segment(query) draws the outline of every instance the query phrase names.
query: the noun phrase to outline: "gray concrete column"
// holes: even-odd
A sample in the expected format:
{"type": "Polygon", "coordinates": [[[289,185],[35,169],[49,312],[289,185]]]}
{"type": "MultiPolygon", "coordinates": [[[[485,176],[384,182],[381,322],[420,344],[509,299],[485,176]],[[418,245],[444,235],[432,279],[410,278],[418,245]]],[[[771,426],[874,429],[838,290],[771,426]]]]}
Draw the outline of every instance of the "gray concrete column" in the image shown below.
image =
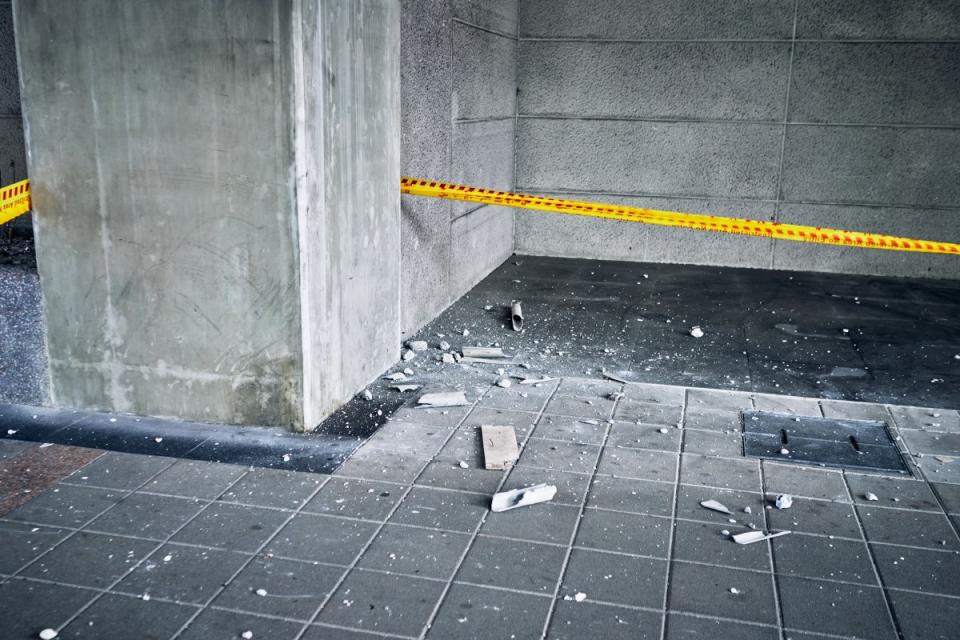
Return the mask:
{"type": "Polygon", "coordinates": [[[33,185],[38,263],[44,297],[53,404],[241,424],[313,426],[396,359],[399,342],[399,3],[387,0],[186,0],[178,2],[132,2],[121,0],[29,0],[14,3],[30,176],[33,185]]]}

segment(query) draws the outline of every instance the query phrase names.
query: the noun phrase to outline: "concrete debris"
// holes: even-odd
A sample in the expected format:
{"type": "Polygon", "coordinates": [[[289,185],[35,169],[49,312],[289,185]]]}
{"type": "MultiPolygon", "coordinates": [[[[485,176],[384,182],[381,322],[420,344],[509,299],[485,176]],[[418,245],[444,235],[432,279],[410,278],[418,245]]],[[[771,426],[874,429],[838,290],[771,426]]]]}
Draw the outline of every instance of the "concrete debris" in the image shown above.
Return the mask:
{"type": "Polygon", "coordinates": [[[257,596],[264,597],[268,594],[267,590],[262,588],[258,588],[255,592],[257,596]]]}
{"type": "Polygon", "coordinates": [[[454,364],[456,361],[452,353],[443,353],[441,357],[441,361],[446,364],[454,364]]]}
{"type": "Polygon", "coordinates": [[[285,462],[289,462],[291,459],[291,455],[289,454],[283,454],[282,459],[285,462]]]}
{"type": "Polygon", "coordinates": [[[414,371],[410,368],[407,368],[403,369],[403,374],[404,374],[409,377],[414,375],[414,371]]]}
{"type": "Polygon", "coordinates": [[[383,377],[383,379],[393,381],[398,381],[403,380],[407,377],[405,373],[399,372],[394,372],[383,377]]]}
{"type": "Polygon", "coordinates": [[[580,419],[579,422],[590,425],[598,426],[601,423],[597,420],[593,419],[580,419]]]}
{"type": "Polygon", "coordinates": [[[468,329],[463,329],[462,334],[463,337],[467,337],[471,334],[470,333],[468,329]]]}
{"type": "Polygon", "coordinates": [[[793,497],[788,494],[782,494],[777,496],[775,501],[775,505],[777,509],[787,509],[791,507],[793,502],[793,497]]]}
{"type": "Polygon", "coordinates": [[[487,358],[505,358],[509,357],[503,353],[502,348],[496,347],[476,347],[464,346],[461,350],[464,357],[487,358]]]}
{"type": "Polygon", "coordinates": [[[606,378],[613,381],[618,382],[622,384],[629,384],[626,380],[613,375],[607,372],[603,369],[601,369],[601,374],[606,378]]]}
{"type": "Polygon", "coordinates": [[[519,457],[519,451],[514,428],[509,426],[482,425],[480,426],[485,465],[486,470],[503,470],[510,469],[519,457]]]}
{"type": "Polygon", "coordinates": [[[42,640],[52,640],[58,636],[57,631],[51,628],[46,628],[39,632],[38,637],[42,640]]]}
{"type": "Polygon", "coordinates": [[[740,592],[737,588],[733,587],[732,586],[729,590],[730,593],[734,595],[736,595],[740,594],[740,592]]]}
{"type": "Polygon", "coordinates": [[[879,499],[877,495],[871,492],[867,492],[864,496],[864,498],[868,501],[878,501],[879,499]]]}
{"type": "Polygon", "coordinates": [[[482,308],[486,311],[490,311],[494,309],[493,305],[486,305],[482,308]]]}
{"type": "Polygon", "coordinates": [[[577,592],[574,597],[575,602],[582,602],[587,599],[587,594],[583,592],[577,592]]]}
{"type": "MultiPolygon", "coordinates": [[[[511,360],[497,359],[477,357],[462,356],[458,361],[462,363],[497,364],[495,365],[512,364],[516,364],[511,360]]],[[[456,353],[454,357],[456,358],[456,353]]]]}
{"type": "Polygon", "coordinates": [[[18,430],[12,429],[8,429],[7,431],[7,435],[11,436],[16,434],[18,430]]]}
{"type": "Polygon", "coordinates": [[[155,437],[154,439],[155,443],[159,444],[162,443],[163,439],[162,437],[155,437]]]}
{"type": "Polygon", "coordinates": [[[418,406],[427,407],[441,407],[466,406],[470,404],[466,399],[463,391],[451,391],[449,392],[431,393],[422,395],[418,400],[418,406]]]}
{"type": "Polygon", "coordinates": [[[750,544],[778,537],[789,534],[791,531],[783,531],[771,534],[769,534],[759,531],[751,531],[733,535],[732,538],[735,543],[742,545],[750,544]]]}
{"type": "Polygon", "coordinates": [[[701,338],[705,335],[703,331],[700,326],[694,326],[690,329],[689,333],[692,337],[697,338],[701,338]]]}
{"type": "Polygon", "coordinates": [[[443,351],[449,351],[451,347],[449,343],[445,341],[441,341],[439,345],[439,348],[443,351]]]}
{"type": "Polygon", "coordinates": [[[420,352],[425,351],[428,347],[428,342],[420,340],[415,341],[410,341],[408,344],[409,348],[415,352],[420,352]]]}
{"type": "Polygon", "coordinates": [[[790,454],[790,451],[786,448],[784,447],[779,450],[780,455],[784,455],[785,456],[790,454]]]}
{"type": "Polygon", "coordinates": [[[241,637],[245,640],[251,640],[254,636],[253,632],[249,630],[247,630],[241,633],[241,637]]]}
{"type": "Polygon", "coordinates": [[[519,301],[514,301],[511,306],[511,317],[512,329],[515,331],[521,331],[523,323],[523,315],[521,305],[519,301]]]}
{"type": "Polygon", "coordinates": [[[752,514],[752,509],[750,506],[746,506],[743,508],[743,512],[747,514],[752,514]]]}
{"type": "Polygon", "coordinates": [[[662,427],[658,429],[659,433],[663,434],[667,434],[669,431],[667,428],[663,427],[662,427]]]}
{"type": "Polygon", "coordinates": [[[704,508],[732,516],[732,512],[725,506],[721,503],[717,501],[713,500],[700,501],[700,505],[704,508]]]}
{"type": "Polygon", "coordinates": [[[413,350],[409,349],[403,353],[402,357],[403,361],[409,361],[415,358],[416,354],[413,350]]]}
{"type": "Polygon", "coordinates": [[[546,484],[537,484],[529,487],[498,493],[492,497],[491,510],[495,512],[502,512],[521,507],[549,501],[553,499],[557,492],[557,486],[546,484]]]}
{"type": "Polygon", "coordinates": [[[557,380],[557,378],[545,377],[539,378],[524,378],[520,380],[520,384],[529,385],[534,385],[551,381],[557,380]]]}
{"type": "Polygon", "coordinates": [[[512,384],[508,377],[502,377],[497,380],[496,385],[502,388],[509,388],[512,384]]]}
{"type": "Polygon", "coordinates": [[[364,399],[369,401],[373,399],[373,397],[372,393],[369,389],[365,389],[362,393],[362,395],[364,399]]]}
{"type": "Polygon", "coordinates": [[[411,384],[405,385],[396,385],[392,387],[394,389],[402,393],[407,392],[415,391],[421,388],[421,385],[411,384]]]}
{"type": "Polygon", "coordinates": [[[461,459],[458,463],[459,468],[464,469],[468,469],[469,467],[468,463],[462,460],[461,459]]]}

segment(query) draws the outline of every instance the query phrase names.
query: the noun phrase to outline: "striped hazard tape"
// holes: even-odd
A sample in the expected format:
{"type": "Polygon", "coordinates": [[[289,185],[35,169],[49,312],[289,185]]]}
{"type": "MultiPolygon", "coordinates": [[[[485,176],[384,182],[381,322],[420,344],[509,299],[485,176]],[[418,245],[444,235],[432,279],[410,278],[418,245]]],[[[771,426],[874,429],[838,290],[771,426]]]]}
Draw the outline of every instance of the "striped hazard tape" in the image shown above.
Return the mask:
{"type": "Polygon", "coordinates": [[[401,177],[401,192],[408,195],[440,198],[551,212],[700,230],[842,246],[900,251],[947,254],[960,254],[960,244],[921,240],[855,231],[850,231],[774,222],[667,211],[546,197],[492,190],[456,184],[431,181],[408,177],[401,177]]]}
{"type": "Polygon", "coordinates": [[[6,223],[10,220],[31,210],[31,201],[29,180],[22,180],[0,189],[0,224],[6,223]]]}

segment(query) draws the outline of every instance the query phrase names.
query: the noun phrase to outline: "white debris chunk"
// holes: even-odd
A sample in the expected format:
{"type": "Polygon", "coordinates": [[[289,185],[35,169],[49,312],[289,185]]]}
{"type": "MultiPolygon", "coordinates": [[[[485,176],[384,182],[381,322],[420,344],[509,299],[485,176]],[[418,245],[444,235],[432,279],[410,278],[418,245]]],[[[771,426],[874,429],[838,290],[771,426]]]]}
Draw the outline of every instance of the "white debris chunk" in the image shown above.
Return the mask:
{"type": "Polygon", "coordinates": [[[451,391],[449,392],[431,393],[422,395],[418,400],[418,406],[427,407],[442,407],[463,406],[470,405],[466,399],[463,391],[451,391]]]}
{"type": "Polygon", "coordinates": [[[464,357],[489,358],[507,358],[501,347],[476,347],[464,346],[461,350],[464,357]]]}
{"type": "Polygon", "coordinates": [[[404,352],[402,357],[403,361],[409,361],[415,358],[416,354],[413,350],[409,349],[404,352]]]}
{"type": "Polygon", "coordinates": [[[410,368],[405,368],[402,373],[409,377],[414,375],[414,371],[410,368]]]}
{"type": "Polygon", "coordinates": [[[669,430],[667,428],[663,427],[662,427],[658,429],[659,433],[663,434],[667,434],[669,430]]]}
{"type": "Polygon", "coordinates": [[[253,632],[249,630],[248,630],[241,632],[241,637],[245,640],[251,640],[254,636],[253,632]]]}
{"type": "Polygon", "coordinates": [[[8,429],[6,434],[11,436],[16,434],[17,432],[17,430],[13,429],[8,429]]]}
{"type": "Polygon", "coordinates": [[[791,507],[793,502],[793,497],[788,494],[782,494],[777,496],[775,501],[775,505],[777,509],[787,509],[791,507]]]}
{"type": "Polygon", "coordinates": [[[283,454],[282,458],[284,462],[289,462],[291,459],[291,455],[289,454],[283,454]]]}
{"type": "Polygon", "coordinates": [[[58,636],[57,631],[51,628],[46,628],[39,632],[38,637],[42,640],[52,640],[58,636]]]}
{"type": "Polygon", "coordinates": [[[468,463],[462,460],[461,459],[458,463],[459,468],[464,469],[468,469],[469,467],[468,463]]]}
{"type": "Polygon", "coordinates": [[[398,381],[403,380],[407,377],[405,373],[400,372],[396,372],[387,375],[383,377],[383,379],[393,381],[398,381]]]}
{"type": "Polygon", "coordinates": [[[163,439],[162,437],[155,437],[154,440],[156,444],[162,443],[163,439]]]}
{"type": "Polygon", "coordinates": [[[740,592],[737,588],[733,587],[732,586],[729,590],[730,593],[734,595],[736,595],[740,594],[740,592]]]}
{"type": "Polygon", "coordinates": [[[257,596],[263,597],[267,596],[268,593],[266,589],[262,588],[258,588],[255,592],[257,596]]]}
{"type": "Polygon", "coordinates": [[[424,351],[428,348],[428,342],[420,340],[415,341],[410,341],[408,344],[409,348],[415,352],[419,352],[424,351]]]}
{"type": "Polygon", "coordinates": [[[393,386],[394,389],[402,393],[405,392],[414,391],[420,389],[422,385],[409,384],[407,385],[397,385],[393,386]]]}
{"type": "Polygon", "coordinates": [[[362,393],[362,395],[364,399],[369,401],[373,399],[373,397],[372,393],[369,389],[365,389],[362,393]]]}
{"type": "Polygon", "coordinates": [[[454,364],[456,361],[452,353],[443,353],[441,357],[441,361],[446,364],[454,364]]]}
{"type": "Polygon", "coordinates": [[[864,498],[868,501],[878,501],[879,499],[877,495],[871,492],[867,492],[864,496],[864,498]]]}
{"type": "Polygon", "coordinates": [[[577,592],[574,596],[574,600],[577,602],[582,602],[587,599],[587,594],[583,592],[577,592]]]}
{"type": "Polygon", "coordinates": [[[700,505],[705,508],[711,510],[729,515],[732,515],[731,511],[725,506],[721,503],[717,501],[713,500],[700,501],[700,505]]]}
{"type": "Polygon", "coordinates": [[[704,332],[700,326],[694,326],[689,330],[689,335],[695,338],[701,338],[705,335],[704,332]]]}
{"type": "Polygon", "coordinates": [[[746,506],[743,508],[743,512],[747,514],[752,514],[752,509],[750,506],[746,506]]]}
{"type": "Polygon", "coordinates": [[[463,337],[467,337],[471,334],[470,333],[468,329],[463,329],[462,334],[463,337]]]}
{"type": "Polygon", "coordinates": [[[451,347],[449,343],[445,341],[441,341],[439,345],[439,348],[443,351],[449,351],[451,347]]]}
{"type": "Polygon", "coordinates": [[[529,487],[498,493],[493,496],[491,506],[491,510],[495,512],[507,511],[516,508],[549,501],[553,499],[557,492],[557,487],[553,485],[543,484],[537,484],[529,487]]]}
{"type": "Polygon", "coordinates": [[[508,377],[502,377],[497,380],[496,385],[502,388],[509,388],[512,384],[508,377]]]}
{"type": "Polygon", "coordinates": [[[780,455],[789,455],[790,453],[790,451],[785,447],[784,447],[779,450],[780,455]]]}
{"type": "Polygon", "coordinates": [[[742,533],[733,535],[732,538],[737,544],[744,545],[750,544],[778,537],[789,534],[791,531],[783,531],[771,534],[767,534],[760,531],[749,531],[742,533]]]}

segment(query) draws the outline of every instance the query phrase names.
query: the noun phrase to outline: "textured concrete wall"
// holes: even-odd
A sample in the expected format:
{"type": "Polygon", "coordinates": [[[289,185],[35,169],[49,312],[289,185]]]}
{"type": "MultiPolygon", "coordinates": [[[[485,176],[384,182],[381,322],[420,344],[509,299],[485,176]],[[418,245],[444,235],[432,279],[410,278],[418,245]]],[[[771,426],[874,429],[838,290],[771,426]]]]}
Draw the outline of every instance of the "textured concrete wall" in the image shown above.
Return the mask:
{"type": "MultiPolygon", "coordinates": [[[[9,0],[0,0],[0,185],[5,185],[27,178],[27,171],[23,130],[13,21],[12,4],[9,0]]],[[[7,224],[27,229],[30,227],[30,216],[22,216],[7,224]]]]}
{"type": "MultiPolygon", "coordinates": [[[[663,208],[857,229],[960,242],[960,44],[960,4],[952,0],[920,0],[916,2],[804,0],[635,1],[520,0],[519,111],[517,138],[517,188],[663,208]]],[[[960,277],[960,261],[949,257],[876,252],[699,233],[522,211],[516,217],[516,249],[522,253],[914,276],[960,277]]]]}
{"type": "MultiPolygon", "coordinates": [[[[513,188],[515,96],[516,92],[517,0],[403,0],[401,15],[402,172],[406,175],[464,182],[503,189],[513,188]]],[[[513,245],[513,211],[494,207],[481,207],[403,196],[402,201],[402,327],[409,334],[434,317],[512,254],[513,245]]]]}

